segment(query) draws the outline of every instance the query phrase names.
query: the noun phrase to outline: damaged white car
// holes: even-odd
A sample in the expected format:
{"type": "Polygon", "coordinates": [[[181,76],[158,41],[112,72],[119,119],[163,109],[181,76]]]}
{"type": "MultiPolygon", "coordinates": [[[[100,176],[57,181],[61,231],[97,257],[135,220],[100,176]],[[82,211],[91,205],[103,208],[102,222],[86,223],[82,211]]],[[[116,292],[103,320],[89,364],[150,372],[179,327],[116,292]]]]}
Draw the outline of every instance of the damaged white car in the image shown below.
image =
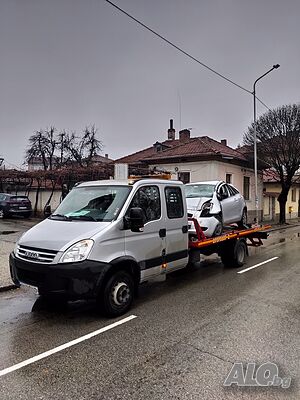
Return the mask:
{"type": "MultiPolygon", "coordinates": [[[[187,184],[185,185],[185,189],[187,205],[189,215],[197,219],[206,237],[218,236],[222,234],[224,225],[236,223],[241,227],[245,226],[247,223],[247,207],[244,198],[234,186],[221,181],[208,181],[204,182],[198,182],[187,184]]],[[[192,225],[189,231],[193,231],[194,227],[192,225]]]]}

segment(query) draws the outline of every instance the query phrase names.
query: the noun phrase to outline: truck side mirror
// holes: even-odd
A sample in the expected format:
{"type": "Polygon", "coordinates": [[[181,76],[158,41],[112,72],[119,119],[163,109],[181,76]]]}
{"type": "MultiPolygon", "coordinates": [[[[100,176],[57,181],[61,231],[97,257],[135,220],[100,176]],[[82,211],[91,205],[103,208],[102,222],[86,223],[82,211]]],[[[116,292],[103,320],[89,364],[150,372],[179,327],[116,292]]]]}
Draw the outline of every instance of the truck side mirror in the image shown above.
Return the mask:
{"type": "Polygon", "coordinates": [[[125,217],[125,226],[130,229],[131,229],[132,232],[141,232],[141,228],[145,227],[144,226],[144,213],[142,209],[138,207],[134,207],[129,210],[129,215],[125,217]]]}

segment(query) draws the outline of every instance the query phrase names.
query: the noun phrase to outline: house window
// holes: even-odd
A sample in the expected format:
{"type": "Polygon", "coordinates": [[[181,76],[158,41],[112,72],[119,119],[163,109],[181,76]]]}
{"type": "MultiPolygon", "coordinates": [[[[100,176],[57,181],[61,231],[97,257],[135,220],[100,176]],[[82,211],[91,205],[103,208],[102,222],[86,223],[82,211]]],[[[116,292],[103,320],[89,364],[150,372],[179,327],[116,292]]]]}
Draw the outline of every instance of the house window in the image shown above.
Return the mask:
{"type": "Polygon", "coordinates": [[[190,183],[190,172],[178,172],[178,180],[182,181],[184,184],[189,183],[190,183]]]}
{"type": "Polygon", "coordinates": [[[226,183],[231,184],[232,182],[232,174],[226,173],[226,181],[225,179],[226,183]]]}
{"type": "Polygon", "coordinates": [[[250,198],[250,177],[248,177],[244,176],[243,183],[243,195],[245,200],[249,200],[250,198]]]}
{"type": "Polygon", "coordinates": [[[296,189],[292,189],[291,196],[292,200],[290,201],[295,202],[296,202],[296,189]]]}

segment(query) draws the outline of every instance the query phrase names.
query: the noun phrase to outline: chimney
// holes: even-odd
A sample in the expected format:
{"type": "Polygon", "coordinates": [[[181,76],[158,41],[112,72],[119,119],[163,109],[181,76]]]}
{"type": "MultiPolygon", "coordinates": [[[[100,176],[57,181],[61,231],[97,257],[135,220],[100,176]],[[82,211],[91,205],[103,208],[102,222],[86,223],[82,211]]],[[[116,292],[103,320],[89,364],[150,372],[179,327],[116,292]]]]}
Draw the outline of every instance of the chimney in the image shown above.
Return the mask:
{"type": "Polygon", "coordinates": [[[105,158],[108,158],[108,154],[105,154],[105,158]]]}
{"type": "Polygon", "coordinates": [[[227,146],[227,140],[226,139],[222,139],[221,142],[221,144],[227,146]]]}
{"type": "Polygon", "coordinates": [[[175,129],[173,127],[173,119],[170,119],[170,128],[168,130],[168,140],[175,140],[175,129]]]}
{"type": "Polygon", "coordinates": [[[183,142],[186,142],[190,140],[190,130],[186,129],[179,131],[179,140],[183,142]]]}

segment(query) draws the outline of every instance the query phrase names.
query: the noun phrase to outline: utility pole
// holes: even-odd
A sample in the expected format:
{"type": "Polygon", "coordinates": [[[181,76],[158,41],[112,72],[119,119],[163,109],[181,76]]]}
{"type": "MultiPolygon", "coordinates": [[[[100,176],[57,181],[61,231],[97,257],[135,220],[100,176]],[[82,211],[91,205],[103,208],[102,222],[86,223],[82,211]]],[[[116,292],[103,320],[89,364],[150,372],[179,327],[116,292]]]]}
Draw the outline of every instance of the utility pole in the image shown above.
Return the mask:
{"type": "Polygon", "coordinates": [[[256,223],[260,222],[259,221],[258,200],[258,186],[257,155],[257,144],[256,123],[256,83],[265,76],[275,69],[277,69],[281,66],[278,64],[272,66],[272,68],[262,75],[257,79],[255,81],[253,85],[253,90],[252,95],[253,93],[254,109],[254,165],[255,185],[255,201],[256,219],[256,223]]]}

